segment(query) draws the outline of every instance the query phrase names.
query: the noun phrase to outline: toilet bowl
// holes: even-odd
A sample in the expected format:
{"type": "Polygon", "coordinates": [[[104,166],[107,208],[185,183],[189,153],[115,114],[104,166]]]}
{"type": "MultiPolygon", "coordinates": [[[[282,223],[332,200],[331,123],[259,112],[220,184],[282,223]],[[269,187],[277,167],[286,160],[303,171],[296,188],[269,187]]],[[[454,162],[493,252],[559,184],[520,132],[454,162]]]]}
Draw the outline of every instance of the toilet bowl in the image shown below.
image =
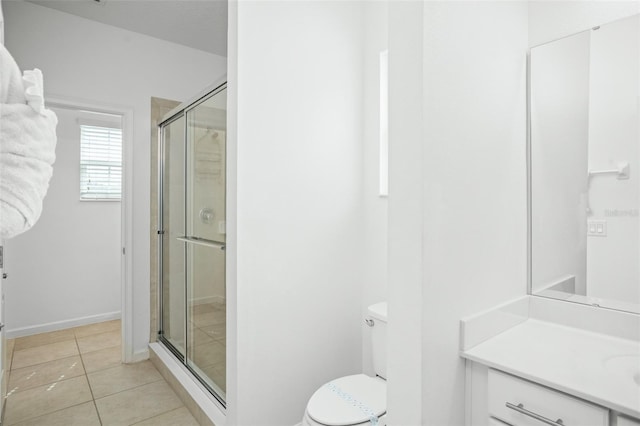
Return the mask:
{"type": "Polygon", "coordinates": [[[308,401],[301,426],[357,426],[361,425],[386,426],[386,410],[386,343],[387,303],[383,302],[368,307],[368,317],[365,321],[371,330],[373,365],[377,376],[373,377],[363,374],[357,374],[341,377],[331,381],[318,388],[308,401]]]}
{"type": "Polygon", "coordinates": [[[386,413],[386,381],[378,377],[371,377],[364,374],[357,374],[339,378],[331,381],[318,389],[309,400],[302,424],[306,426],[350,426],[372,424],[380,426],[385,424],[380,420],[386,413]]]}

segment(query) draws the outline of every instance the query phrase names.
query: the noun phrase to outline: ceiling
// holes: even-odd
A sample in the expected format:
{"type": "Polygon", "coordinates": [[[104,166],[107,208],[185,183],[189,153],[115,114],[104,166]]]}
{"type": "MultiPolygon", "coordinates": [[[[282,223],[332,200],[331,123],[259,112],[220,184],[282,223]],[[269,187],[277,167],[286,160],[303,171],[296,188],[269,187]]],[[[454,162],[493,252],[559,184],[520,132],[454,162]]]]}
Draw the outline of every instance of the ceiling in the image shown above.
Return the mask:
{"type": "Polygon", "coordinates": [[[165,40],[226,57],[227,37],[227,0],[103,0],[99,1],[95,0],[26,0],[32,3],[47,7],[95,21],[165,40]]]}

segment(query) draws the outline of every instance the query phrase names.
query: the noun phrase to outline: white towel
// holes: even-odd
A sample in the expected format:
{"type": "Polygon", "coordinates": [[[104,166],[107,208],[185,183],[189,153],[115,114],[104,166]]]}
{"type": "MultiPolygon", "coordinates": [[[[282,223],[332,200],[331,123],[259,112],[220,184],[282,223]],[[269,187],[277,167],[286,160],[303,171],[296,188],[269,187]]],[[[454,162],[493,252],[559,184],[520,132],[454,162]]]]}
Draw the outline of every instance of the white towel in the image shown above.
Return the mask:
{"type": "Polygon", "coordinates": [[[26,104],[25,90],[23,84],[22,74],[15,61],[11,55],[3,45],[0,45],[0,103],[5,104],[26,104]]]}
{"type": "Polygon", "coordinates": [[[38,69],[27,73],[23,79],[17,65],[7,50],[0,44],[0,238],[11,238],[31,228],[41,216],[43,198],[46,194],[53,169],[52,165],[55,159],[56,132],[57,118],[53,112],[45,109],[42,93],[42,76],[38,69]]]}

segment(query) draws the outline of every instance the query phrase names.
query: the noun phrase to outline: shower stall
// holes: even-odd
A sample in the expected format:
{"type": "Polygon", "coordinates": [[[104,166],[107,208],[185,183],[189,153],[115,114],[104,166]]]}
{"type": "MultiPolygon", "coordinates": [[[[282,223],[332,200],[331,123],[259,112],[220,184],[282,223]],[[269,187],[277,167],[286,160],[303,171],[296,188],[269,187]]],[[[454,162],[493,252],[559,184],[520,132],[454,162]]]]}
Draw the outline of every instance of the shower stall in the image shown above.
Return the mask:
{"type": "Polygon", "coordinates": [[[225,223],[226,203],[226,82],[190,103],[181,105],[166,115],[159,125],[158,262],[159,267],[158,338],[224,406],[226,385],[225,223]]]}

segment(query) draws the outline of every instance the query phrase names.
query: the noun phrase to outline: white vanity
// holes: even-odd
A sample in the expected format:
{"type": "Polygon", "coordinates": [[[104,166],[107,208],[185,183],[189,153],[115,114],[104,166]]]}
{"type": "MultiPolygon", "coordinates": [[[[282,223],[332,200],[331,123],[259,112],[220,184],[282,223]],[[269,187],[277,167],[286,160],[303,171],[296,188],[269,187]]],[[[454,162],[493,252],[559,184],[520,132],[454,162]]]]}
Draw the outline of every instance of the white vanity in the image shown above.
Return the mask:
{"type": "Polygon", "coordinates": [[[588,426],[640,426],[640,315],[532,296],[527,296],[516,301],[461,321],[461,356],[466,359],[466,425],[517,426],[521,425],[588,426]]]}
{"type": "Polygon", "coordinates": [[[474,426],[535,425],[568,426],[640,426],[640,208],[640,149],[640,15],[636,14],[531,48],[529,56],[528,221],[528,296],[461,321],[460,353],[466,363],[466,424],[474,426]]]}

